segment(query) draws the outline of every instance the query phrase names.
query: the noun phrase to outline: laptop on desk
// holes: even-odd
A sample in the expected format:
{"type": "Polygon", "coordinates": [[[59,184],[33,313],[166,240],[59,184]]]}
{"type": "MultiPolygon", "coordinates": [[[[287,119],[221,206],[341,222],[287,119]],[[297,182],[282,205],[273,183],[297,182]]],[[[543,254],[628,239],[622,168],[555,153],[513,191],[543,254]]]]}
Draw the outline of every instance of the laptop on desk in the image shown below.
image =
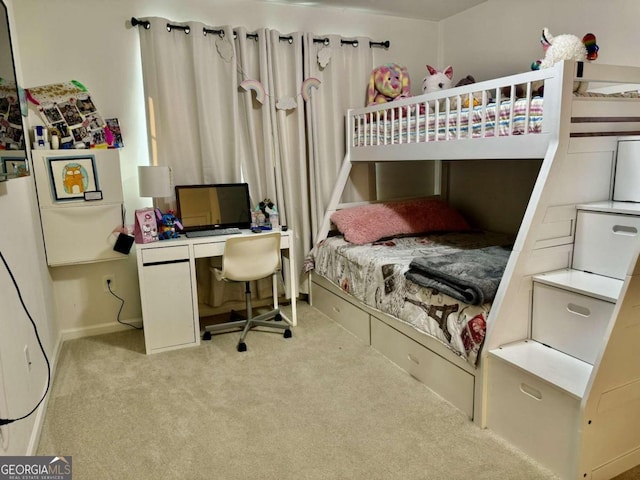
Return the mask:
{"type": "Polygon", "coordinates": [[[240,229],[249,229],[251,225],[251,210],[248,183],[230,183],[226,184],[180,185],[175,186],[177,213],[183,227],[182,231],[188,238],[237,234],[242,233],[240,229]]]}

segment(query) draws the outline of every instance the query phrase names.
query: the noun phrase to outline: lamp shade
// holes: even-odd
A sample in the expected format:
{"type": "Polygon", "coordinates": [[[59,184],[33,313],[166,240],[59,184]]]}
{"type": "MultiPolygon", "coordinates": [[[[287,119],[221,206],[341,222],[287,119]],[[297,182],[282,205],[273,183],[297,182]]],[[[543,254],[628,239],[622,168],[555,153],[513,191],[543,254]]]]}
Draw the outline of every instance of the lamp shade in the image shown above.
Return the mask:
{"type": "Polygon", "coordinates": [[[171,183],[171,175],[170,168],[165,166],[138,166],[138,172],[139,194],[142,197],[162,198],[172,196],[171,183]]]}

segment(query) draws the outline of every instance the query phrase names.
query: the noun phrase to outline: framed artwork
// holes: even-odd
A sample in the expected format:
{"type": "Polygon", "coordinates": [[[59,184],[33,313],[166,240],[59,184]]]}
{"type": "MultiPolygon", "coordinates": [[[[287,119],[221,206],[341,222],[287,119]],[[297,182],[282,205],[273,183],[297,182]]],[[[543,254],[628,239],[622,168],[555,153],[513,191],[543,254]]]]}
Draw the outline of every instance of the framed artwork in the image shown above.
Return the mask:
{"type": "Polygon", "coordinates": [[[13,157],[7,156],[3,156],[1,159],[1,169],[0,173],[11,175],[21,176],[21,172],[27,172],[27,167],[26,160],[24,156],[20,157],[20,156],[13,157]]]}
{"type": "Polygon", "coordinates": [[[84,156],[64,157],[49,157],[47,160],[54,199],[58,201],[75,200],[85,200],[85,192],[95,191],[99,190],[97,174],[95,164],[95,158],[91,155],[84,156]]]}

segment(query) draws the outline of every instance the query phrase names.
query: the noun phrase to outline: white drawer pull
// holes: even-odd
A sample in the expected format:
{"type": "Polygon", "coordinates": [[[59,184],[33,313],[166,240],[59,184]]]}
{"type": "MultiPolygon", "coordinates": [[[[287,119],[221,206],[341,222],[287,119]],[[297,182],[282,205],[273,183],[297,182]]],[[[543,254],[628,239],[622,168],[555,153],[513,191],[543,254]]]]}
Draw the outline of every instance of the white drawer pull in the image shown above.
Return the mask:
{"type": "Polygon", "coordinates": [[[419,359],[410,354],[408,354],[408,358],[409,360],[417,365],[421,364],[420,363],[419,359]]]}
{"type": "Polygon", "coordinates": [[[567,305],[567,310],[571,313],[585,317],[589,317],[591,313],[589,308],[571,303],[570,303],[568,304],[567,305]]]}
{"type": "Polygon", "coordinates": [[[636,227],[631,226],[619,225],[614,225],[612,228],[613,233],[615,234],[633,236],[637,235],[638,231],[636,227]]]}
{"type": "Polygon", "coordinates": [[[341,313],[340,309],[338,307],[334,306],[332,306],[332,310],[336,313],[341,313]]]}
{"type": "Polygon", "coordinates": [[[542,393],[538,390],[524,383],[520,383],[520,388],[521,392],[537,400],[542,400],[542,393]]]}

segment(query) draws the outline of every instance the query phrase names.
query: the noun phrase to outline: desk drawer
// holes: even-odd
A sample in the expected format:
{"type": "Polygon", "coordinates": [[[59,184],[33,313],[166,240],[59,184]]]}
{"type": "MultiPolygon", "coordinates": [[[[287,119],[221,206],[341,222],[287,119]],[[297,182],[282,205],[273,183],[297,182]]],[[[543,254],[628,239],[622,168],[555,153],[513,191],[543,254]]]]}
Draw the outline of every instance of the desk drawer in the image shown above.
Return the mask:
{"type": "Polygon", "coordinates": [[[291,238],[289,234],[282,233],[281,236],[281,249],[286,249],[290,248],[291,238]]]}
{"type": "Polygon", "coordinates": [[[181,260],[189,260],[189,247],[185,245],[181,246],[161,247],[156,248],[142,249],[141,253],[142,255],[142,261],[143,265],[181,260]]]}
{"type": "Polygon", "coordinates": [[[219,241],[217,242],[213,242],[198,244],[193,244],[194,252],[194,257],[197,258],[209,257],[222,256],[224,252],[225,241],[219,241]]]}

